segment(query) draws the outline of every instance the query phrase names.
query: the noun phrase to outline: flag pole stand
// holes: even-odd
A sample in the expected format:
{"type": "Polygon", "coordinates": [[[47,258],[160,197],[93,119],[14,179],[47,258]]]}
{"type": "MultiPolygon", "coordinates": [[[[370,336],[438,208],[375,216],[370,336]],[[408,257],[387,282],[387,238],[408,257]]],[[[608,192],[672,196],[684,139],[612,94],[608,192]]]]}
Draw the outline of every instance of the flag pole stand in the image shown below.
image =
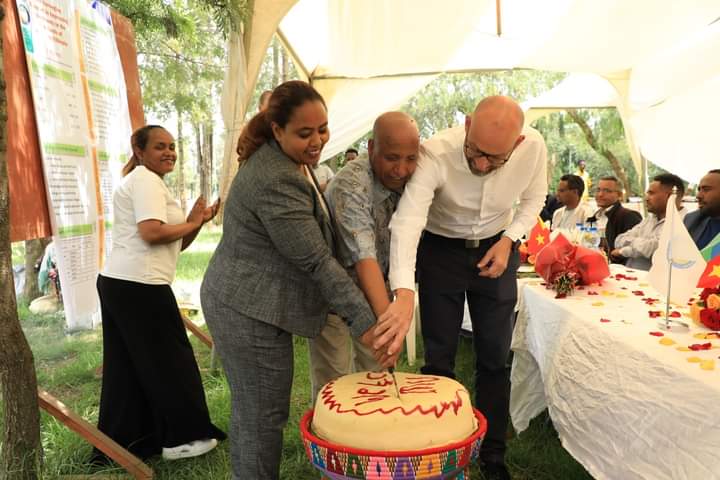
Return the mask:
{"type": "MultiPolygon", "coordinates": [[[[669,316],[670,310],[670,298],[672,277],[673,265],[674,262],[671,247],[670,247],[667,254],[668,260],[668,278],[666,294],[666,304],[664,320],[658,321],[658,327],[668,331],[685,331],[689,330],[689,324],[679,320],[673,319],[669,316]]],[[[673,195],[677,195],[677,187],[673,187],[670,199],[675,200],[673,195]]],[[[671,216],[670,232],[672,232],[674,216],[671,216]]]]}
{"type": "Polygon", "coordinates": [[[669,316],[670,310],[670,296],[672,276],[672,260],[669,264],[668,281],[666,297],[666,304],[664,320],[660,320],[658,323],[658,327],[668,331],[685,331],[689,330],[689,324],[679,320],[673,319],[669,316]]]}

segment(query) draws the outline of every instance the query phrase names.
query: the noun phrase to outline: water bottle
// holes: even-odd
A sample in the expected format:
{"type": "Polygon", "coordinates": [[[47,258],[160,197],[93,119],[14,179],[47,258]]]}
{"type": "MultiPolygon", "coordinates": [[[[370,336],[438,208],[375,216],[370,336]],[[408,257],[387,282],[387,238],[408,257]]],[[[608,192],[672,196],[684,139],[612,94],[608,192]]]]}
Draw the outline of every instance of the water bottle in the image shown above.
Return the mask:
{"type": "Polygon", "coordinates": [[[599,249],[600,243],[600,236],[597,227],[592,226],[588,230],[587,234],[588,248],[596,250],[599,249]]]}

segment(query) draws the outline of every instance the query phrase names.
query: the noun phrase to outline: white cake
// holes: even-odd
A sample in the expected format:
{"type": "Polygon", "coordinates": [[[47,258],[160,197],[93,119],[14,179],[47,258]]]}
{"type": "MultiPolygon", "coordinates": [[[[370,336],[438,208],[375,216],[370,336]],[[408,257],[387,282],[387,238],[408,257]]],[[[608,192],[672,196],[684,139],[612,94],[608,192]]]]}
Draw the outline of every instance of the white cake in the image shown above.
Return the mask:
{"type": "Polygon", "coordinates": [[[398,383],[399,398],[391,375],[387,372],[362,372],[342,377],[325,385],[322,389],[315,404],[312,426],[315,435],[330,442],[352,448],[385,451],[419,450],[434,447],[439,447],[464,440],[475,432],[478,426],[467,390],[457,381],[444,377],[395,372],[398,383]]]}

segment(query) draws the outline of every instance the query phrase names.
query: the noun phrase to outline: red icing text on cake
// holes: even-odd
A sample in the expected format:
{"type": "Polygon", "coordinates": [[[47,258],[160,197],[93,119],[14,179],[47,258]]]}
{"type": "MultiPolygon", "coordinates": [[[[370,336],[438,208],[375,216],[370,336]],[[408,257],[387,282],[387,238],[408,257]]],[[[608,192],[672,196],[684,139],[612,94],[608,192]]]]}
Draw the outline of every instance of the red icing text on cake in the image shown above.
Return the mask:
{"type": "MultiPolygon", "coordinates": [[[[359,416],[378,414],[388,415],[395,412],[408,416],[415,413],[426,415],[434,414],[438,419],[447,411],[451,409],[456,416],[463,403],[462,399],[459,394],[464,389],[457,389],[453,401],[440,401],[439,404],[424,408],[419,404],[410,409],[400,405],[390,408],[379,407],[365,412],[359,411],[357,407],[382,401],[395,396],[394,391],[390,388],[393,384],[392,377],[387,373],[380,373],[367,372],[365,381],[356,383],[359,387],[351,398],[353,407],[344,407],[336,397],[334,390],[335,382],[328,383],[321,392],[322,401],[330,411],[335,410],[337,414],[353,413],[359,416]]],[[[410,396],[406,401],[412,399],[412,395],[421,394],[437,394],[436,385],[442,378],[429,376],[407,376],[405,385],[398,387],[401,395],[410,396]]]]}

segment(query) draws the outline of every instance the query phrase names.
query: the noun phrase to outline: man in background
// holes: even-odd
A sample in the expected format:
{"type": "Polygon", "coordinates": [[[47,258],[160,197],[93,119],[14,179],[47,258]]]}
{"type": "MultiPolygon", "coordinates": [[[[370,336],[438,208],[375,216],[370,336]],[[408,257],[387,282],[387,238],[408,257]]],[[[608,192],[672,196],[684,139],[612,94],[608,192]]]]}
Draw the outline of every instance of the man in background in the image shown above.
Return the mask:
{"type": "Polygon", "coordinates": [[[712,169],[701,180],[699,184],[696,196],[698,203],[699,210],[690,213],[685,217],[684,222],[691,236],[700,250],[707,246],[720,232],[720,169],[712,169]]]}
{"type": "Polygon", "coordinates": [[[581,202],[586,202],[589,197],[589,193],[592,185],[592,181],[590,176],[586,169],[586,163],[583,159],[578,162],[578,168],[574,174],[578,176],[583,179],[584,185],[584,192],[581,198],[581,202]]]}
{"type": "Polygon", "coordinates": [[[272,90],[266,90],[261,93],[258,104],[258,111],[260,112],[265,111],[268,107],[270,98],[272,94],[272,90]]]}
{"type": "MultiPolygon", "coordinates": [[[[601,232],[604,230],[603,243],[606,252],[611,253],[615,248],[615,240],[617,236],[629,230],[642,221],[642,217],[638,212],[623,207],[621,203],[622,193],[622,189],[617,178],[613,176],[606,176],[599,180],[595,197],[597,205],[599,208],[594,215],[588,218],[587,221],[595,224],[601,232]]],[[[617,263],[625,263],[626,259],[622,257],[618,257],[613,260],[617,263]]]]}
{"type": "Polygon", "coordinates": [[[553,213],[551,227],[553,230],[558,229],[570,230],[576,227],[577,223],[584,224],[586,219],[592,214],[586,205],[580,202],[584,193],[585,185],[582,178],[576,175],[567,174],[562,176],[558,184],[556,195],[558,200],[564,205],[553,213]]]}
{"type": "Polygon", "coordinates": [[[665,219],[667,203],[674,187],[678,189],[675,204],[682,218],[686,213],[681,204],[685,189],[684,183],[678,176],[671,174],[662,174],[654,177],[647,190],[645,198],[648,214],[640,223],[628,231],[617,236],[614,244],[615,248],[610,252],[611,259],[618,258],[627,258],[625,266],[641,270],[649,270],[652,265],[652,257],[658,246],[660,236],[665,219]]]}
{"type": "MultiPolygon", "coordinates": [[[[351,162],[339,171],[327,189],[325,196],[336,225],[339,259],[364,293],[376,316],[380,316],[390,304],[390,293],[387,283],[389,265],[390,231],[388,226],[406,183],[415,171],[419,146],[419,132],[414,119],[403,112],[386,112],[376,119],[373,130],[373,137],[368,142],[368,155],[351,162]]],[[[355,371],[378,370],[378,365],[369,349],[356,340],[352,340],[347,325],[336,315],[330,314],[326,325],[318,336],[310,341],[311,374],[313,403],[321,386],[332,380],[355,371]]]]}
{"type": "Polygon", "coordinates": [[[358,157],[358,151],[354,148],[349,148],[345,151],[344,158],[344,163],[346,164],[354,160],[358,157]]]}

